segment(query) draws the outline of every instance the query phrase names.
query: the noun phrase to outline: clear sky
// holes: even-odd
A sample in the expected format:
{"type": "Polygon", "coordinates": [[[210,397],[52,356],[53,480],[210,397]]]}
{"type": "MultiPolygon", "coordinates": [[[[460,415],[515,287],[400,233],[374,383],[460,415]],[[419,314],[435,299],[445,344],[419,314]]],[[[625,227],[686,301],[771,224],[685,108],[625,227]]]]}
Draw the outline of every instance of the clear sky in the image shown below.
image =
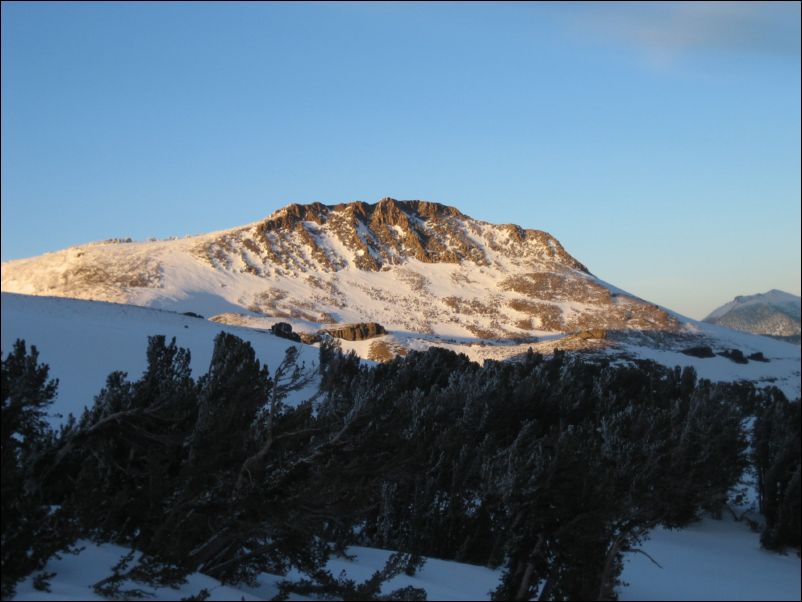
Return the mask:
{"type": "Polygon", "coordinates": [[[735,296],[776,288],[800,295],[800,3],[707,2],[654,4],[598,3],[337,4],[175,3],[2,3],[2,260],[25,257],[92,240],[130,236],[136,239],[201,233],[256,221],[288,203],[375,201],[385,196],[443,202],[479,219],[547,230],[599,278],[697,319],[735,296]]]}

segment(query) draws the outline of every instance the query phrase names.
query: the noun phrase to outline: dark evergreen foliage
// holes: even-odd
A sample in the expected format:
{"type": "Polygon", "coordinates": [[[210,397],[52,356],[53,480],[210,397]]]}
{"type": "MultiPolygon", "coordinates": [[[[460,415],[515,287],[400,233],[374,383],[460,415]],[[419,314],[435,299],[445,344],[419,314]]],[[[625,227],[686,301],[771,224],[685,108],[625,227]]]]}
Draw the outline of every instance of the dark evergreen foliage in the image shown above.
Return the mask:
{"type": "Polygon", "coordinates": [[[774,549],[781,549],[787,545],[800,549],[801,534],[800,519],[802,512],[800,500],[800,430],[802,426],[799,400],[789,403],[780,392],[776,390],[774,398],[765,404],[758,414],[754,427],[753,459],[757,474],[760,509],[767,520],[761,539],[764,546],[774,549]]]}
{"type": "Polygon", "coordinates": [[[128,382],[124,373],[116,372],[109,375],[106,386],[97,396],[93,407],[85,411],[77,423],[70,425],[62,431],[45,479],[57,502],[61,503],[99,536],[117,541],[138,543],[149,539],[155,526],[161,521],[173,490],[173,483],[186,455],[183,450],[184,432],[196,419],[195,386],[190,376],[189,353],[176,347],[174,339],[169,345],[160,337],[150,337],[147,352],[148,366],[141,379],[134,383],[128,382]]]}
{"type": "Polygon", "coordinates": [[[351,432],[347,455],[335,453],[317,463],[322,473],[348,491],[357,491],[366,511],[363,543],[457,560],[494,565],[506,562],[507,572],[496,594],[500,599],[528,599],[534,595],[560,599],[612,598],[623,551],[636,544],[645,530],[659,523],[678,526],[695,519],[701,510],[718,508],[744,468],[746,443],[741,427],[743,403],[736,401],[740,389],[697,381],[693,370],[669,370],[648,362],[620,368],[568,359],[560,352],[547,360],[532,353],[520,364],[487,362],[482,368],[451,352],[435,349],[370,369],[362,368],[359,377],[328,384],[328,399],[351,410],[337,418],[351,432]]]}
{"type": "Polygon", "coordinates": [[[704,358],[711,358],[717,356],[709,346],[694,346],[681,351],[683,354],[695,357],[704,358]]]}
{"type": "MultiPolygon", "coordinates": [[[[57,509],[49,506],[38,483],[36,466],[46,448],[52,444],[53,434],[46,420],[47,410],[56,395],[57,381],[48,378],[48,365],[38,363],[38,351],[33,345],[28,352],[24,341],[16,340],[12,350],[1,362],[0,375],[0,395],[2,399],[2,497],[0,556],[2,567],[2,597],[6,599],[12,596],[16,584],[21,578],[43,566],[46,559],[59,550],[67,548],[74,538],[74,533],[70,522],[57,509]]],[[[46,589],[46,582],[52,575],[43,572],[36,583],[46,589]]]]}
{"type": "Polygon", "coordinates": [[[382,569],[377,571],[363,583],[358,583],[342,575],[336,578],[329,572],[321,569],[312,574],[312,579],[306,579],[296,582],[286,581],[279,584],[279,594],[276,599],[288,599],[290,594],[299,594],[313,598],[358,601],[378,600],[383,601],[399,600],[412,601],[425,601],[427,598],[425,590],[409,586],[393,590],[387,594],[382,594],[381,589],[383,584],[403,572],[408,572],[410,566],[415,564],[414,558],[407,554],[396,552],[390,556],[382,569]]]}
{"type": "MultiPolygon", "coordinates": [[[[208,373],[193,381],[189,369],[189,353],[157,336],[148,340],[148,367],[140,379],[131,383],[123,373],[112,373],[92,408],[45,442],[37,456],[37,491],[79,522],[84,534],[129,545],[145,553],[139,565],[119,575],[156,577],[161,566],[167,579],[198,570],[227,581],[249,581],[260,572],[284,573],[292,564],[310,576],[306,581],[284,584],[282,592],[363,599],[422,599],[423,591],[408,588],[383,595],[382,583],[401,572],[415,573],[424,555],[505,568],[495,598],[502,599],[614,599],[624,552],[637,546],[643,535],[656,525],[683,526],[705,511],[719,512],[746,465],[744,417],[760,411],[755,428],[755,462],[761,472],[762,501],[769,522],[767,546],[799,542],[799,405],[746,384],[715,384],[697,378],[693,369],[668,369],[644,360],[619,367],[556,353],[548,359],[530,352],[518,363],[487,362],[481,367],[464,356],[434,348],[370,368],[329,338],[320,345],[320,397],[292,408],[284,402],[289,393],[309,384],[313,375],[300,364],[294,346],[272,372],[260,364],[249,344],[223,332],[217,337],[208,373]],[[322,570],[331,551],[341,553],[352,543],[398,550],[386,567],[361,585],[322,570]]],[[[4,361],[4,442],[5,447],[6,370],[4,361]]],[[[113,579],[98,587],[116,587],[113,579]]]]}
{"type": "Polygon", "coordinates": [[[718,355],[725,357],[736,363],[743,364],[747,364],[749,360],[745,357],[742,351],[738,349],[729,349],[718,353],[718,355]]]}

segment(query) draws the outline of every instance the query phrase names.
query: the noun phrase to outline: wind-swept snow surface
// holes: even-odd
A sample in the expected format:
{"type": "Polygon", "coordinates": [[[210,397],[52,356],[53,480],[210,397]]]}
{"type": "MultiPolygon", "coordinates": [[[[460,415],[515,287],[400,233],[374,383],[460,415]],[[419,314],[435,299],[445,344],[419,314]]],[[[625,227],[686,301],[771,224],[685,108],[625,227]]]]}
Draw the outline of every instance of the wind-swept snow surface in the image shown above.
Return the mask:
{"type": "MultiPolygon", "coordinates": [[[[15,600],[51,600],[56,601],[105,600],[93,590],[91,586],[112,574],[112,567],[132,550],[113,544],[95,544],[89,541],[78,541],[77,546],[81,551],[77,554],[60,554],[61,558],[52,557],[42,571],[36,572],[17,585],[15,600]],[[56,573],[49,582],[49,592],[37,590],[33,586],[33,578],[42,572],[56,573]]],[[[130,589],[140,589],[148,594],[148,599],[169,600],[177,600],[199,594],[203,588],[210,592],[209,600],[259,600],[259,598],[234,588],[220,584],[217,580],[201,574],[196,573],[189,576],[186,583],[178,589],[149,587],[140,583],[125,582],[119,590],[123,592],[130,589]]],[[[134,566],[140,555],[136,554],[129,568],[134,566]]]]}

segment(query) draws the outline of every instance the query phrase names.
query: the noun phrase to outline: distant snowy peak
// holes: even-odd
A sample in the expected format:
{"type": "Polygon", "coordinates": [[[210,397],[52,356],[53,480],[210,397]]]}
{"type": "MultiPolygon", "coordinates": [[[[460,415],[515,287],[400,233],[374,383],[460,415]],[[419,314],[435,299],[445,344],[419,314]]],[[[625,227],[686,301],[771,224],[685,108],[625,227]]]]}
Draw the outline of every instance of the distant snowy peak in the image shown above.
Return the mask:
{"type": "Polygon", "coordinates": [[[766,293],[744,296],[738,296],[732,301],[714,310],[704,321],[747,332],[782,337],[799,337],[802,330],[800,326],[801,302],[800,297],[774,289],[766,293]]]}
{"type": "Polygon", "coordinates": [[[800,309],[800,297],[791,294],[777,289],[773,289],[767,292],[751,295],[741,295],[737,296],[731,301],[714,310],[705,319],[705,321],[710,321],[724,315],[733,309],[751,305],[766,305],[778,308],[784,311],[796,312],[797,319],[799,319],[800,309]]]}

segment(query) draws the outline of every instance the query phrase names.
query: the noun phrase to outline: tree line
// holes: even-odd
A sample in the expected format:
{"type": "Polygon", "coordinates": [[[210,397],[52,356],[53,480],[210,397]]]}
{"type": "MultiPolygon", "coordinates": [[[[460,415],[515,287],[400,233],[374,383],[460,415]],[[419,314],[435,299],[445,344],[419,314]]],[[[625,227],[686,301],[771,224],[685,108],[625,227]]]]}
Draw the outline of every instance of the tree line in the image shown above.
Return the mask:
{"type": "MultiPolygon", "coordinates": [[[[326,339],[315,370],[299,364],[297,348],[291,346],[273,371],[259,362],[249,344],[228,333],[218,334],[208,372],[195,380],[190,371],[190,353],[162,336],[149,337],[146,370],[137,381],[115,371],[83,414],[53,432],[44,417],[58,389],[35,350],[18,341],[2,362],[2,597],[9,597],[20,578],[42,568],[47,558],[81,538],[120,543],[141,552],[146,560],[98,585],[103,594],[114,598],[124,577],[170,582],[197,570],[227,582],[253,582],[260,572],[283,574],[293,565],[309,577],[282,584],[281,593],[352,599],[380,599],[384,581],[403,571],[412,574],[427,556],[504,568],[495,599],[615,599],[624,552],[636,551],[646,532],[658,525],[682,527],[706,512],[720,513],[749,462],[756,472],[761,510],[766,518],[761,541],[768,547],[800,546],[800,402],[789,402],[779,390],[699,380],[692,368],[669,369],[648,361],[619,365],[556,353],[548,357],[529,352],[520,362],[486,362],[482,367],[451,351],[434,348],[371,367],[326,339]],[[366,583],[356,583],[325,571],[326,559],[355,543],[400,551],[366,583]],[[318,382],[318,394],[310,400],[290,406],[287,395],[318,382]]],[[[385,594],[386,599],[424,599],[423,590],[406,588],[385,594]]]]}

